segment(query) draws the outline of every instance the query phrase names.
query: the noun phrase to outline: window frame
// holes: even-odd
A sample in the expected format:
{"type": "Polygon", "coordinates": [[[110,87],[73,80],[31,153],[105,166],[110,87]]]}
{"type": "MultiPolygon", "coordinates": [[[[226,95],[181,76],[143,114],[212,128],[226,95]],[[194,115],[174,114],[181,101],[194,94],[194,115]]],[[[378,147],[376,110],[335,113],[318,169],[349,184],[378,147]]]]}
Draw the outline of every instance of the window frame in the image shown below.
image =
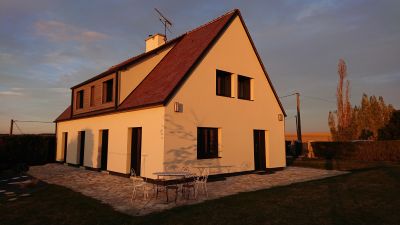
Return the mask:
{"type": "Polygon", "coordinates": [[[217,96],[228,97],[232,97],[232,73],[225,71],[216,69],[216,94],[217,96]],[[221,83],[224,82],[223,84],[221,83]]]}
{"type": "Polygon", "coordinates": [[[78,92],[77,90],[76,103],[76,109],[83,109],[84,105],[84,90],[79,90],[78,92]]]}
{"type": "Polygon", "coordinates": [[[237,78],[237,97],[238,99],[247,100],[252,100],[252,80],[253,78],[241,75],[238,75],[237,78]],[[247,90],[246,91],[246,86],[243,86],[244,84],[248,86],[247,90]],[[244,93],[247,92],[249,93],[244,93]]]}
{"type": "Polygon", "coordinates": [[[220,146],[219,139],[220,134],[219,128],[209,127],[197,127],[197,158],[198,160],[203,159],[211,159],[220,158],[219,155],[219,144],[220,146]]]}
{"type": "Polygon", "coordinates": [[[102,97],[103,103],[108,103],[113,102],[113,93],[114,79],[110,79],[103,82],[103,90],[102,97]]]}

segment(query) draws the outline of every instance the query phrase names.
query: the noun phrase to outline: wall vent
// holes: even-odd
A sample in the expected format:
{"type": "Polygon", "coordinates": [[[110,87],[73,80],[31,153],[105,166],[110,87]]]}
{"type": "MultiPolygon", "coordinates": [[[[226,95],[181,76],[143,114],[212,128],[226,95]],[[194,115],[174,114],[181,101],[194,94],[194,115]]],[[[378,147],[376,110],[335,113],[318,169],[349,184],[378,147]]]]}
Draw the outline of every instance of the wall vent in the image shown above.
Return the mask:
{"type": "Polygon", "coordinates": [[[183,112],[183,104],[178,102],[175,102],[174,107],[174,111],[177,112],[183,112]]]}

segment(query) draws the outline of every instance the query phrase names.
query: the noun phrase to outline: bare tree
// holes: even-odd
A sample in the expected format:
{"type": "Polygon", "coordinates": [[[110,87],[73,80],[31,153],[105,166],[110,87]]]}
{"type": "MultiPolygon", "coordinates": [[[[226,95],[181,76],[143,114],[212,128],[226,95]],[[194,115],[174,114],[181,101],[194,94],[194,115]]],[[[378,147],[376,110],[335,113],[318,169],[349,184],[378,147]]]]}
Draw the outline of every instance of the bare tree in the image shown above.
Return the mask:
{"type": "Polygon", "coordinates": [[[346,79],[347,75],[347,67],[345,61],[342,59],[340,59],[338,65],[338,69],[339,81],[337,89],[337,108],[338,112],[337,115],[338,123],[338,127],[344,129],[348,127],[350,123],[351,118],[351,114],[350,95],[349,97],[350,89],[350,84],[349,80],[346,79]],[[345,87],[345,91],[343,89],[344,87],[344,83],[346,83],[345,87]],[[345,93],[345,97],[343,95],[343,90],[345,93]]]}
{"type": "Polygon", "coordinates": [[[336,140],[350,140],[352,135],[350,127],[352,114],[352,108],[350,102],[350,83],[347,77],[347,67],[345,62],[343,59],[339,59],[338,68],[338,74],[339,78],[336,95],[337,99],[337,108],[336,113],[330,112],[329,115],[328,121],[333,139],[336,140]]]}

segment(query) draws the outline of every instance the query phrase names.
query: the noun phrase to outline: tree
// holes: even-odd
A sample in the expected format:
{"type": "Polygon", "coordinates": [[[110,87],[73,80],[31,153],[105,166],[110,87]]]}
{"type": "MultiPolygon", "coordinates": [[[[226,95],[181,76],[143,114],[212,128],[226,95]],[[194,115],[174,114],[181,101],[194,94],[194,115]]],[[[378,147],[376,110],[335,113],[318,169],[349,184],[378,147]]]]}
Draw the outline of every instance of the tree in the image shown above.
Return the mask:
{"type": "Polygon", "coordinates": [[[352,133],[351,125],[352,109],[350,102],[350,83],[348,79],[346,79],[347,75],[347,67],[345,62],[343,59],[339,59],[338,68],[338,72],[339,80],[336,93],[337,101],[337,110],[334,112],[329,112],[328,122],[331,132],[333,139],[338,141],[349,140],[351,139],[352,133]]]}
{"type": "Polygon", "coordinates": [[[339,79],[336,93],[337,101],[337,110],[334,112],[329,111],[328,123],[333,141],[343,141],[360,139],[367,140],[378,140],[378,130],[388,124],[394,109],[392,105],[386,105],[382,96],[377,97],[373,95],[369,97],[364,93],[361,100],[361,105],[352,107],[350,103],[350,82],[346,79],[347,75],[347,67],[344,60],[340,58],[338,65],[338,71],[339,79]]]}
{"type": "Polygon", "coordinates": [[[369,97],[364,93],[361,101],[361,105],[356,114],[354,119],[357,121],[356,137],[359,139],[363,139],[365,140],[369,139],[376,140],[378,139],[378,130],[385,126],[385,125],[389,123],[390,118],[394,110],[392,104],[386,105],[382,96],[379,96],[377,99],[375,95],[369,97]]]}
{"type": "Polygon", "coordinates": [[[384,127],[378,130],[378,140],[400,140],[400,110],[398,110],[393,112],[389,121],[384,127]]]}

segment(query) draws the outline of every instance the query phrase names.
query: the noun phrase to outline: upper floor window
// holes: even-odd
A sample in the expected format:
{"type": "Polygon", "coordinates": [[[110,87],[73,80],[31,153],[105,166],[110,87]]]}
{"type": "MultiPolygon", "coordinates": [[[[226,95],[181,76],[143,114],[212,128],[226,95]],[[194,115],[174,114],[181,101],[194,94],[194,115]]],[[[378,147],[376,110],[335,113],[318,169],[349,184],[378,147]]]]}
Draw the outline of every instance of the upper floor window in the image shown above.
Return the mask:
{"type": "Polygon", "coordinates": [[[231,73],[219,70],[216,70],[216,95],[221,96],[231,97],[231,73]]]}
{"type": "Polygon", "coordinates": [[[197,158],[200,159],[218,158],[218,128],[210,128],[198,127],[197,130],[197,158]]]}
{"type": "Polygon", "coordinates": [[[108,80],[104,82],[103,83],[103,103],[110,102],[112,102],[113,96],[113,79],[109,79],[111,80],[108,80]]]}
{"type": "Polygon", "coordinates": [[[95,95],[95,86],[91,86],[90,99],[90,106],[94,106],[94,105],[95,99],[94,101],[95,95]]]}
{"type": "Polygon", "coordinates": [[[81,90],[77,92],[76,101],[76,108],[78,109],[82,109],[84,105],[84,90],[81,90]]]}
{"type": "Polygon", "coordinates": [[[239,75],[238,76],[238,98],[240,99],[251,100],[251,78],[239,75]]]}

